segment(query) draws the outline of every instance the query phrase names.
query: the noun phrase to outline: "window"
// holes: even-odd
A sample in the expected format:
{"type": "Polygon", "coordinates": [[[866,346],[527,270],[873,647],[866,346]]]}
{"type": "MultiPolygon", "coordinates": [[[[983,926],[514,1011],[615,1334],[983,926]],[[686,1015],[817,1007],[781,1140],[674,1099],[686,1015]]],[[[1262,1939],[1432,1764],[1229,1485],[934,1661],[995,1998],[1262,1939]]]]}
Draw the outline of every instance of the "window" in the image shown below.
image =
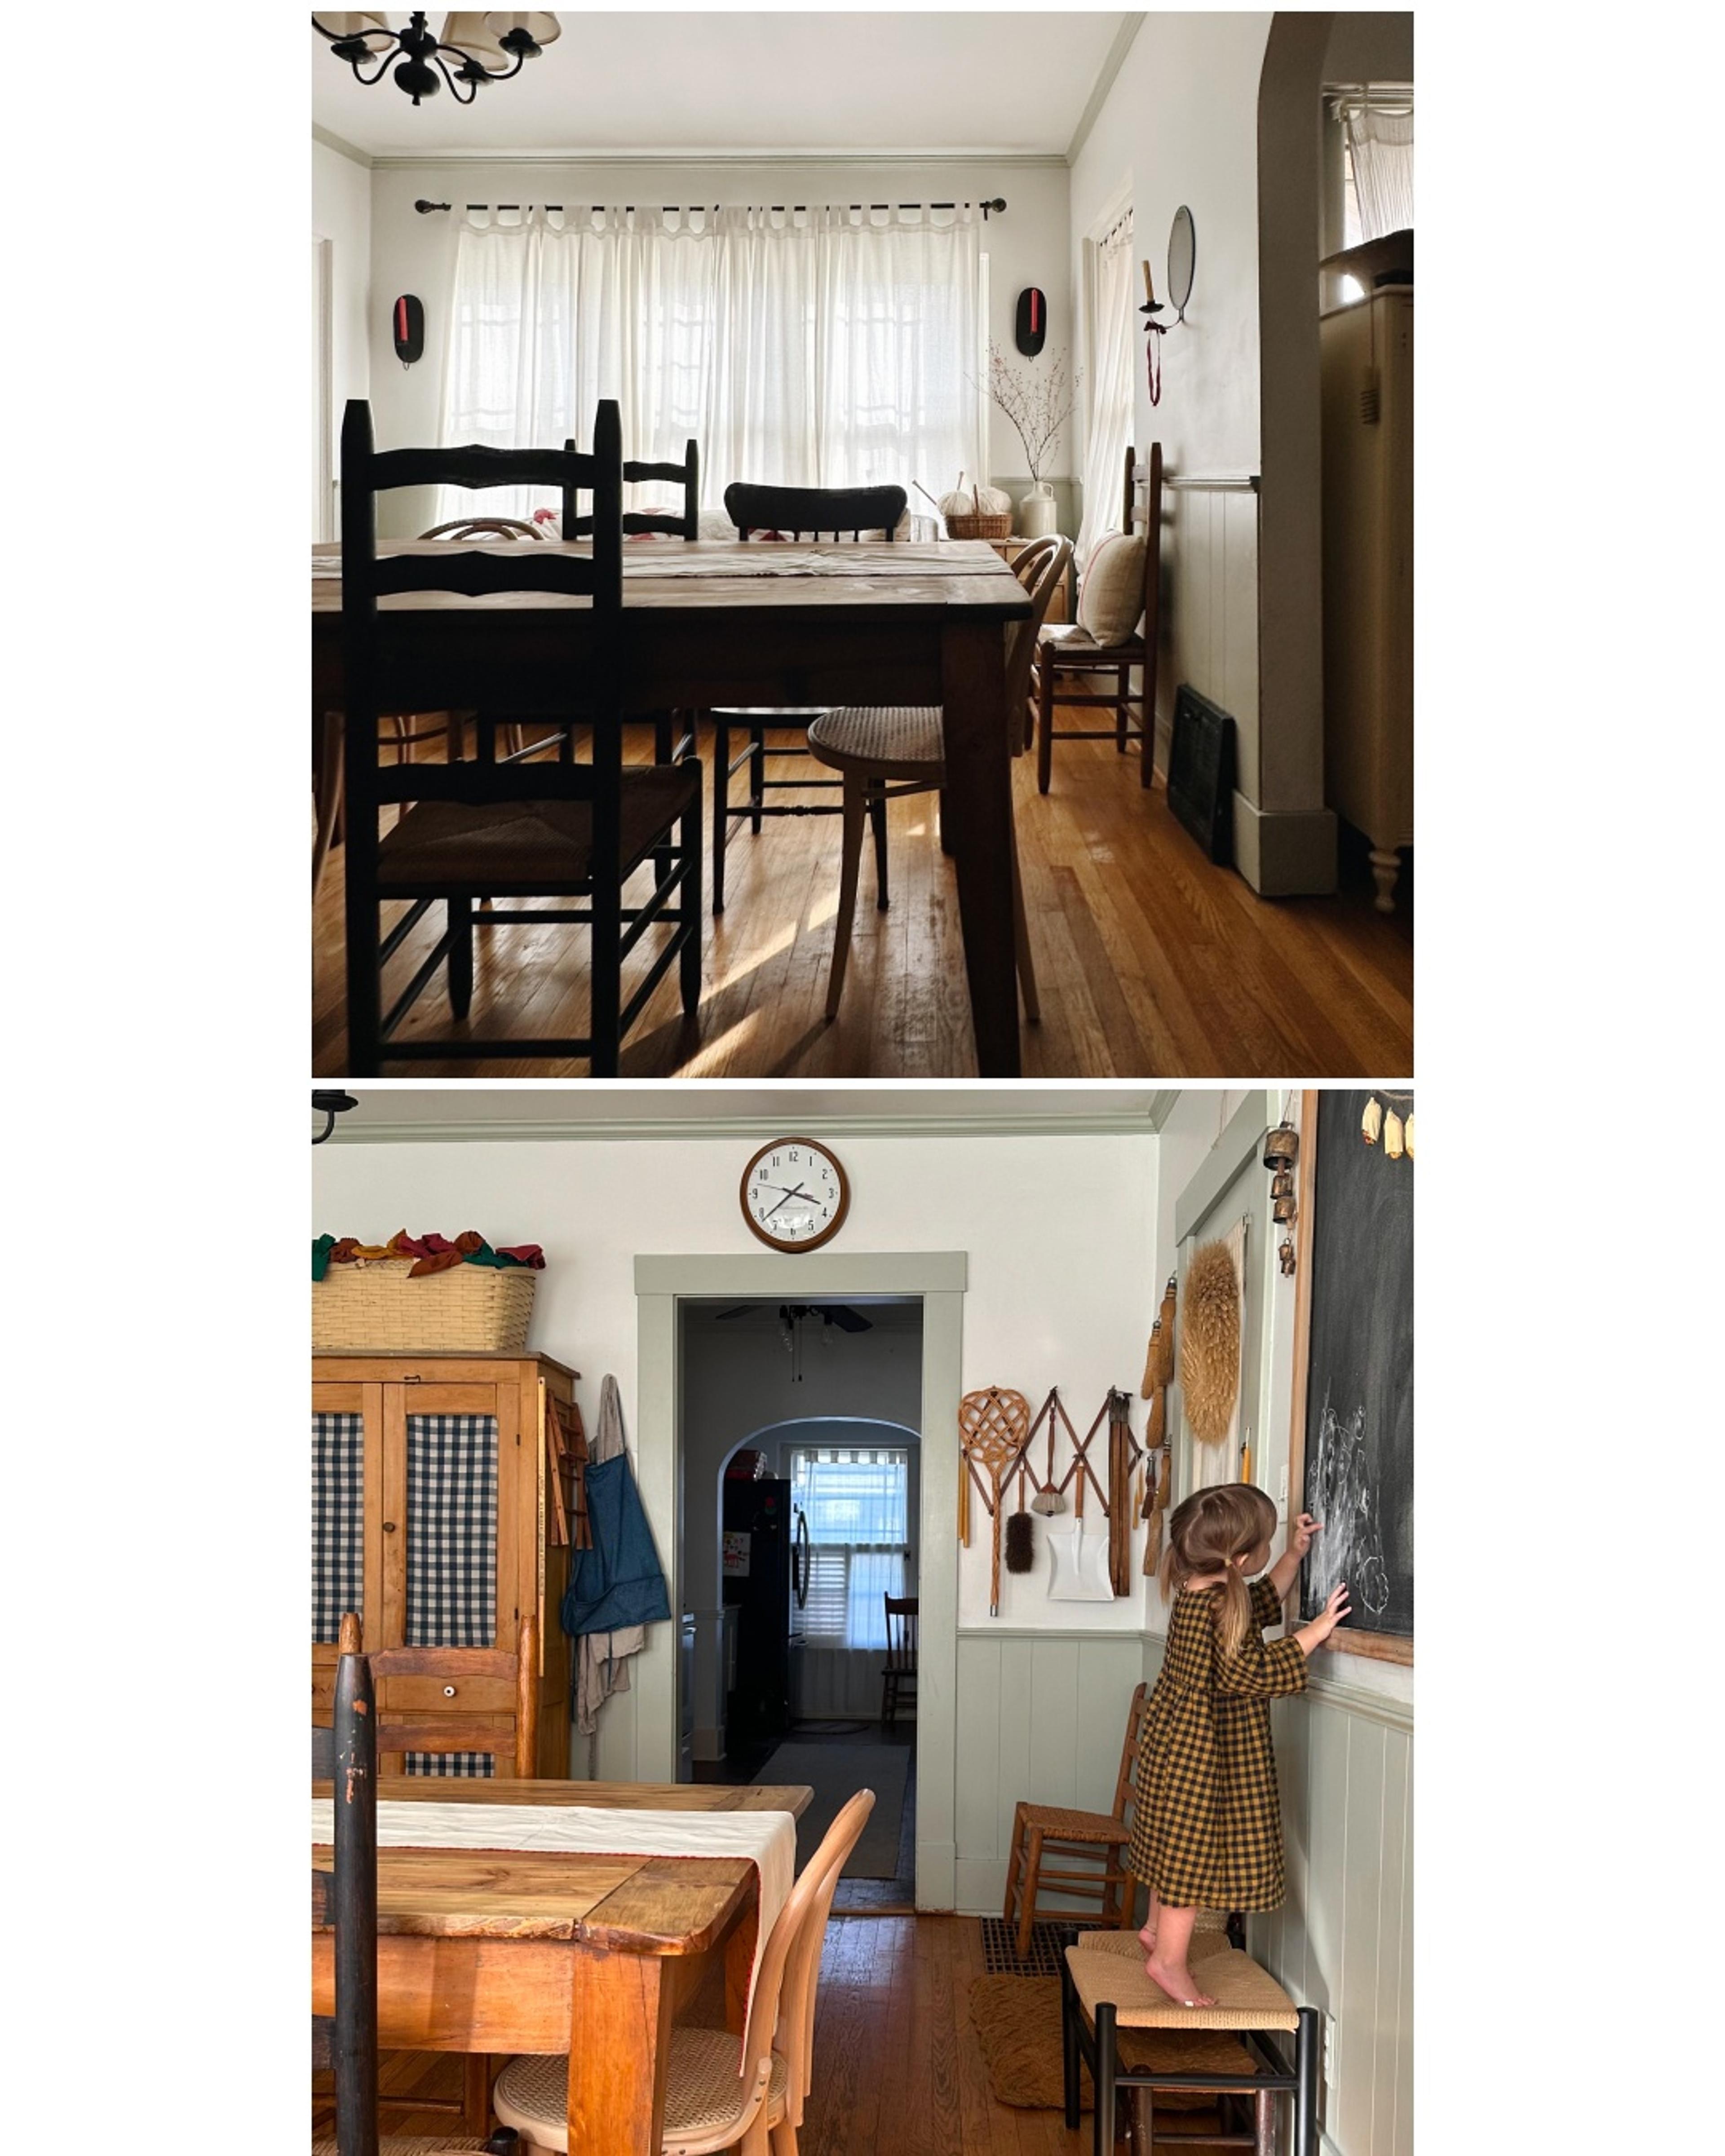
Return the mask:
{"type": "Polygon", "coordinates": [[[800,1510],[808,1524],[809,1578],[799,1625],[809,1646],[816,1648],[885,1649],[884,1596],[905,1594],[910,1549],[908,1451],[906,1448],[795,1447],[790,1455],[793,1514],[800,1510]]]}

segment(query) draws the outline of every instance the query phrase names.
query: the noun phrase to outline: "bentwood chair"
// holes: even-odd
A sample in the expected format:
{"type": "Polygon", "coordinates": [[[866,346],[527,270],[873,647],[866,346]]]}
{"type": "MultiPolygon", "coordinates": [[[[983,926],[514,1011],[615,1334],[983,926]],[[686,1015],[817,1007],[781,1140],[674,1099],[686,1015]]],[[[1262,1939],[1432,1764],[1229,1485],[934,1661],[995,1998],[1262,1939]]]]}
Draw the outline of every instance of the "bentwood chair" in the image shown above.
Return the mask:
{"type": "MultiPolygon", "coordinates": [[[[846,1803],[794,1885],[762,1953],[738,2072],[739,2039],[728,2030],[691,2025],[674,2026],[670,2034],[662,2156],[711,2156],[733,2148],[747,2156],[795,2156],[804,2101],[813,2085],[813,2036],[822,1945],[836,1883],[875,1804],[875,1793],[863,1789],[846,1803]]],[[[499,2120],[518,2129],[530,2148],[567,2152],[567,2057],[560,2054],[518,2056],[506,2066],[497,2082],[494,2102],[499,2120]]]]}
{"type": "Polygon", "coordinates": [[[463,447],[376,452],[367,403],[349,403],[342,434],[343,613],[348,723],[346,730],[347,1018],[351,1074],[375,1075],[386,1058],[586,1057],[594,1076],[616,1075],[621,1042],[675,960],[685,1012],[693,1014],[700,998],[701,772],[698,761],[624,770],[622,762],[622,459],[617,404],[600,403],[592,454],[463,447]],[[385,767],[379,755],[377,714],[412,701],[393,692],[394,668],[411,665],[418,613],[391,613],[385,640],[377,603],[389,594],[449,591],[471,597],[525,591],[591,599],[584,672],[571,666],[555,762],[526,761],[535,751],[498,754],[499,720],[480,712],[474,755],[448,764],[385,767]],[[471,1004],[476,927],[582,923],[589,928],[590,1023],[585,1035],[550,1039],[490,1037],[459,1032],[403,1040],[397,1030],[441,968],[454,1019],[465,1021],[471,1004]],[[547,484],[593,490],[595,526],[591,558],[547,545],[467,552],[454,547],[379,556],[376,534],[376,497],[393,488],[433,484],[480,488],[547,484]],[[414,927],[441,901],[444,930],[392,1004],[383,1001],[383,969],[414,927]],[[622,962],[655,924],[671,929],[625,1004],[622,962]],[[504,911],[490,899],[584,899],[584,907],[504,911]],[[590,762],[574,760],[576,726],[584,721],[591,732],[590,762]],[[624,886],[642,870],[651,874],[651,891],[624,902],[624,886]],[[378,829],[381,808],[410,803],[387,834],[378,829]],[[406,909],[384,933],[380,909],[394,903],[406,909]]]}
{"type": "MultiPolygon", "coordinates": [[[[465,2137],[393,2137],[380,2141],[378,2116],[377,1928],[377,1861],[376,1821],[377,1759],[373,1682],[365,1656],[356,1651],[344,1651],[336,1666],[332,1727],[313,1730],[313,1776],[330,1780],[341,1799],[333,1804],[333,1871],[312,1871],[312,1928],[333,1932],[335,2014],[312,2017],[313,2065],[334,2071],[335,2136],[312,2138],[312,2156],[451,2156],[457,2151],[487,2151],[499,2156],[520,2149],[519,2136],[508,2128],[465,2137]]],[[[414,2109],[444,2107],[413,2100],[414,2109]]],[[[344,1620],[343,1645],[351,1635],[344,1620]]]]}
{"type": "MultiPolygon", "coordinates": [[[[817,716],[808,730],[810,753],[841,773],[844,818],[840,891],[826,1004],[829,1021],[838,1016],[855,911],[864,819],[884,818],[886,801],[903,796],[942,790],[946,783],[942,717],[940,707],[843,707],[817,716]]],[[[1009,625],[1007,650],[1009,747],[1015,755],[1021,747],[1021,724],[1035,639],[1070,557],[1070,542],[1052,536],[1025,547],[1018,564],[1031,599],[1030,616],[1009,625]]],[[[1040,1009],[1015,844],[1012,860],[1015,954],[1026,1016],[1033,1024],[1040,1021],[1040,1009]]],[[[884,824],[876,821],[876,906],[884,911],[888,905],[884,824]]]]}
{"type": "Polygon", "coordinates": [[[890,1729],[894,1726],[900,1705],[916,1702],[917,1670],[917,1633],[920,1604],[918,1597],[896,1597],[883,1595],[886,1636],[886,1661],[882,1671],[882,1727],[890,1729]]]}
{"type": "Polygon", "coordinates": [[[1038,1909],[1039,1893],[1045,1887],[1066,1897],[1099,1904],[1101,1923],[1127,1928],[1133,1923],[1137,1884],[1124,1866],[1130,1836],[1127,1812],[1133,1794],[1135,1763],[1147,1707],[1148,1686],[1140,1682],[1132,1697],[1111,1810],[1107,1814],[1019,1801],[1013,1824],[1004,1908],[1004,1923],[1017,1926],[1017,1947],[1021,1959],[1029,1953],[1034,1923],[1056,1912],[1038,1909]],[[1060,1857],[1068,1868],[1045,1868],[1045,1856],[1060,1857]]]}
{"type": "MultiPolygon", "coordinates": [[[[804,729],[825,707],[732,707],[711,711],[715,727],[711,906],[716,916],[723,911],[726,850],[730,823],[747,817],[752,835],[760,834],[763,818],[842,814],[841,802],[768,803],[768,793],[839,790],[840,780],[768,776],[768,758],[807,758],[810,749],[798,745],[767,747],[768,729],[804,729]],[[730,798],[730,778],[747,763],[749,771],[747,798],[734,806],[730,798]],[[742,732],[747,743],[732,759],[729,744],[732,731],[742,732]]],[[[800,488],[734,482],[725,490],[724,506],[742,542],[767,535],[781,540],[862,539],[865,535],[893,540],[908,500],[901,486],[845,489],[800,488]]],[[[874,819],[877,865],[885,875],[886,830],[884,807],[874,819]]]]}
{"type": "MultiPolygon", "coordinates": [[[[1053,742],[1057,740],[1114,739],[1122,756],[1132,739],[1138,742],[1140,785],[1147,791],[1153,785],[1160,606],[1160,546],[1163,482],[1162,448],[1152,444],[1146,473],[1141,588],[1134,587],[1134,625],[1122,631],[1117,620],[1100,631],[1086,623],[1086,587],[1106,541],[1099,543],[1081,577],[1077,621],[1045,627],[1039,639],[1033,671],[1032,696],[1037,709],[1038,787],[1045,794],[1050,787],[1053,742]],[[1055,705],[1112,710],[1114,724],[1099,728],[1055,726],[1055,705]],[[1077,686],[1110,675],[1114,677],[1112,690],[1077,686]],[[1142,670],[1142,690],[1134,696],[1130,678],[1134,667],[1142,670]]],[[[1132,536],[1137,518],[1137,466],[1134,449],[1126,449],[1122,534],[1132,536]]]]}

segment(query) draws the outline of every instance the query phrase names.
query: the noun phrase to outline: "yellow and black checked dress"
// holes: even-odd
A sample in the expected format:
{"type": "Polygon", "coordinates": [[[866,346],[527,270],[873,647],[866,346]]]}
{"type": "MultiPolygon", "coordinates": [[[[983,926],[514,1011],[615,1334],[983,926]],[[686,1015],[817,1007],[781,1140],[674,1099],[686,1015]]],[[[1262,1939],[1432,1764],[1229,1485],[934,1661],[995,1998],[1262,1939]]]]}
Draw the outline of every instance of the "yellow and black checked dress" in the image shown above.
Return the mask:
{"type": "Polygon", "coordinates": [[[1278,1789],[1271,1738],[1269,1700],[1306,1689],[1307,1658],[1292,1636],[1266,1643],[1260,1629],[1281,1621],[1281,1606],[1267,1577],[1250,1583],[1252,1625],[1235,1656],[1223,1658],[1216,1633],[1220,1590],[1181,1591],[1174,1599],[1160,1677],[1153,1692],[1136,1766],[1136,1799],[1127,1867],[1169,1907],[1247,1911],[1279,1907],[1286,1890],[1278,1789]]]}

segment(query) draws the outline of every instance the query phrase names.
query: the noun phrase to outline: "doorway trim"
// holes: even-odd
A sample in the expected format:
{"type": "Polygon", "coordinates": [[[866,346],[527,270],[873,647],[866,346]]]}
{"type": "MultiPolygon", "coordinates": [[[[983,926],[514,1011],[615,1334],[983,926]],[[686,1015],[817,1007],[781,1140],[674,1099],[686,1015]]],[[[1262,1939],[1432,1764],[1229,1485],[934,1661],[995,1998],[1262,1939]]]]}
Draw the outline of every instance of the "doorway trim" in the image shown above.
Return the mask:
{"type": "MultiPolygon", "coordinates": [[[[637,1420],[639,1490],[660,1548],[667,1557],[672,1609],[681,1609],[681,1449],[679,1301],[700,1298],[775,1299],[817,1291],[823,1298],[873,1295],[919,1298],[923,1305],[921,1432],[925,1450],[919,1516],[919,1673],[916,1735],[916,1907],[950,1912],[955,1897],[957,1612],[957,1480],[930,1458],[931,1432],[955,1430],[962,1389],[963,1309],[968,1283],[968,1253],[942,1252],[636,1257],[634,1267],[638,1316],[637,1420]]],[[[636,1772],[642,1780],[675,1779],[679,1732],[676,1656],[642,1656],[636,1681],[636,1772]]]]}

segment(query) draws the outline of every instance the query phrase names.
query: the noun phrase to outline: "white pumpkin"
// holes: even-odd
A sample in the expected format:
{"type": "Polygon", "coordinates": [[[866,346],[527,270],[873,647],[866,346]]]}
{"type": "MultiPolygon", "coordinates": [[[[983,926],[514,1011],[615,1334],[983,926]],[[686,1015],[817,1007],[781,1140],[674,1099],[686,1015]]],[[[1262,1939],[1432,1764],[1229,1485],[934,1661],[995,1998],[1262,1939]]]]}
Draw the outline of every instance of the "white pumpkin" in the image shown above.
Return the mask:
{"type": "Polygon", "coordinates": [[[939,505],[942,516],[999,515],[1010,514],[1013,507],[1012,499],[1005,490],[981,485],[973,491],[967,488],[949,493],[942,497],[939,505]]]}

